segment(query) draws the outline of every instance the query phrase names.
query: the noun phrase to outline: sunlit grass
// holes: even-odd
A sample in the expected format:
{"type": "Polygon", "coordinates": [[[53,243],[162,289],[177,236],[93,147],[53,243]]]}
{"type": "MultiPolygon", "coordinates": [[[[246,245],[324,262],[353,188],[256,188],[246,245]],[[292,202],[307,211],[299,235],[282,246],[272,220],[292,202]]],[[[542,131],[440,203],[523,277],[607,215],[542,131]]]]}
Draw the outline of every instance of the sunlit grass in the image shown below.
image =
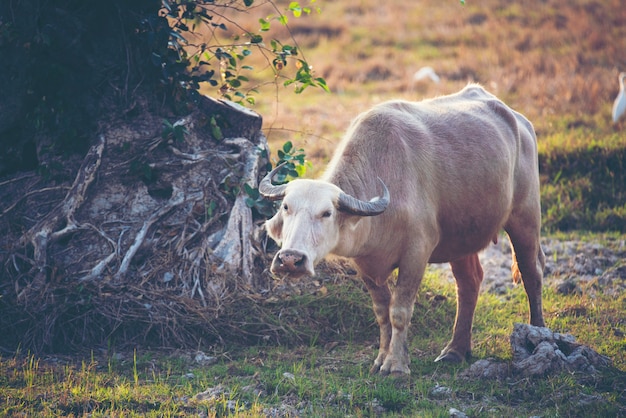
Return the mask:
{"type": "MultiPolygon", "coordinates": [[[[579,383],[580,376],[567,374],[515,381],[469,381],[456,378],[467,366],[433,363],[434,359],[450,337],[455,307],[454,285],[431,272],[426,275],[416,304],[410,339],[412,376],[400,379],[369,376],[368,371],[376,352],[377,331],[367,295],[357,281],[329,284],[327,294],[297,296],[272,304],[271,310],[299,316],[301,321],[296,325],[304,335],[314,335],[308,328],[330,328],[308,339],[307,344],[238,346],[234,342],[215,351],[218,362],[209,366],[201,366],[179,353],[170,354],[137,350],[121,355],[92,355],[83,360],[63,360],[52,357],[42,358],[26,353],[0,359],[0,397],[6,401],[0,405],[0,416],[182,416],[196,415],[217,416],[361,416],[448,416],[448,408],[455,407],[472,416],[558,416],[576,414],[583,411],[594,416],[615,415],[624,401],[620,394],[624,389],[623,373],[626,369],[626,340],[616,330],[622,329],[626,294],[616,297],[588,292],[563,296],[546,286],[544,307],[547,325],[557,332],[570,332],[579,341],[612,358],[617,371],[606,371],[593,387],[579,383]],[[583,392],[598,399],[582,407],[576,403],[583,392]],[[430,393],[438,385],[451,389],[447,396],[437,396],[430,393]]],[[[481,294],[476,313],[473,354],[475,359],[491,357],[507,362],[511,357],[508,339],[515,322],[526,322],[528,313],[526,297],[520,285],[503,295],[481,294]]]]}

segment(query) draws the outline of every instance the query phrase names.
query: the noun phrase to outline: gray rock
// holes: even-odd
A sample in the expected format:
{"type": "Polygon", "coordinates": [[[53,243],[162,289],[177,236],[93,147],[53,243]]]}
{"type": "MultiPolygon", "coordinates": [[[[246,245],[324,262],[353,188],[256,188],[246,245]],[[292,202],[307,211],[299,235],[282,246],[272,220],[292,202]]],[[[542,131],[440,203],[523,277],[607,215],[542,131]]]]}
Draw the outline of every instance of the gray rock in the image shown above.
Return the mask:
{"type": "Polygon", "coordinates": [[[449,414],[451,418],[468,418],[468,415],[467,415],[463,412],[454,408],[450,408],[449,410],[449,414]]]}
{"type": "Polygon", "coordinates": [[[201,351],[198,351],[194,357],[194,362],[202,366],[206,366],[214,364],[218,361],[217,357],[211,356],[208,355],[201,351]]]}
{"type": "Polygon", "coordinates": [[[505,363],[492,359],[481,359],[472,364],[468,369],[460,373],[461,377],[472,379],[483,379],[498,380],[503,379],[509,375],[509,366],[505,363]]]}
{"type": "Polygon", "coordinates": [[[582,372],[595,375],[597,368],[608,367],[612,361],[607,357],[599,354],[590,348],[577,342],[572,335],[556,333],[545,327],[536,327],[531,325],[518,323],[514,325],[514,330],[510,338],[513,352],[513,373],[527,377],[540,376],[564,370],[582,372]]]}
{"type": "Polygon", "coordinates": [[[459,377],[471,379],[503,379],[512,375],[527,377],[539,377],[562,371],[579,372],[588,376],[597,374],[598,369],[609,367],[612,363],[610,358],[599,354],[589,347],[577,342],[575,338],[569,334],[556,333],[545,327],[536,327],[531,325],[518,323],[514,325],[514,330],[510,337],[513,359],[511,364],[506,363],[492,359],[484,359],[476,361],[467,369],[460,373],[459,377]]]}
{"type": "Polygon", "coordinates": [[[451,395],[452,391],[450,388],[437,384],[434,388],[430,390],[430,396],[437,399],[443,399],[447,398],[451,395]]]}

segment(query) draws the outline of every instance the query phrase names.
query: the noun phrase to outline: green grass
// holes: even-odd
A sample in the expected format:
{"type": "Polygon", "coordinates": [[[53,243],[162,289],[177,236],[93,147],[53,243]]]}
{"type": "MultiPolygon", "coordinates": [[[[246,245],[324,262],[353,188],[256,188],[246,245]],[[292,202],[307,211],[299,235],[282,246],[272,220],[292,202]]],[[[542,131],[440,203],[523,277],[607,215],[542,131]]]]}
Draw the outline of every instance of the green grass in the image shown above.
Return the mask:
{"type": "Polygon", "coordinates": [[[626,136],[613,132],[604,132],[585,127],[578,127],[565,134],[560,131],[552,132],[540,144],[539,158],[542,187],[543,224],[547,230],[569,230],[580,229],[602,231],[617,231],[626,232],[626,168],[624,164],[626,157],[626,136]]]}
{"type": "MultiPolygon", "coordinates": [[[[192,361],[190,355],[136,350],[128,353],[88,355],[84,360],[41,358],[25,353],[0,359],[0,416],[197,416],[407,416],[446,417],[450,408],[456,408],[471,416],[618,416],[626,413],[626,339],[615,330],[624,330],[625,294],[615,297],[589,292],[564,296],[547,287],[544,291],[546,323],[555,331],[572,333],[579,341],[612,358],[615,368],[603,371],[598,378],[567,373],[536,379],[513,379],[502,381],[471,381],[458,378],[458,373],[469,366],[433,363],[434,359],[449,338],[455,310],[454,287],[433,273],[426,274],[417,302],[411,330],[411,376],[397,379],[369,375],[368,370],[376,354],[377,332],[367,294],[356,280],[327,284],[327,291],[291,297],[265,304],[269,315],[281,315],[300,336],[285,345],[262,342],[243,346],[232,341],[211,350],[219,360],[210,366],[200,366],[192,361]],[[432,392],[437,385],[448,388],[448,394],[438,395],[432,392]]],[[[523,289],[519,285],[504,295],[481,294],[474,329],[474,359],[493,357],[508,362],[511,357],[508,339],[514,322],[526,322],[528,307],[523,289]]]]}

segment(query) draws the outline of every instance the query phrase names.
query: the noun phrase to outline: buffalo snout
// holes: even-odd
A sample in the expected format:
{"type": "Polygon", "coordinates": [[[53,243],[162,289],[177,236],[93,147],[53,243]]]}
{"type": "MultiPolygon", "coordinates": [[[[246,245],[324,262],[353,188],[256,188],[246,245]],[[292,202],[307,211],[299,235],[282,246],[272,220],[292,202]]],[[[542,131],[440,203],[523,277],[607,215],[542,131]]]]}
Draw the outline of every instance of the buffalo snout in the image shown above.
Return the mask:
{"type": "Polygon", "coordinates": [[[271,269],[272,273],[277,274],[287,274],[296,277],[306,275],[311,275],[312,273],[308,268],[308,258],[306,254],[296,250],[285,249],[278,252],[274,257],[271,269]]]}

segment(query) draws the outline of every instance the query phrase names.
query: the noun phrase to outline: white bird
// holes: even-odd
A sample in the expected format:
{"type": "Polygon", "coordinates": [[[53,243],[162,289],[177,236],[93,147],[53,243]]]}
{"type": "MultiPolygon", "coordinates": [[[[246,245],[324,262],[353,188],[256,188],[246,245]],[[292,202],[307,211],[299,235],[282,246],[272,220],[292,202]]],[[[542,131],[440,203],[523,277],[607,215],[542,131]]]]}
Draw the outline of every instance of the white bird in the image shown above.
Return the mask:
{"type": "Polygon", "coordinates": [[[427,67],[423,67],[416,72],[413,76],[413,81],[416,81],[415,82],[424,80],[429,79],[435,83],[439,83],[440,82],[440,78],[435,72],[432,67],[426,66],[427,67]]]}
{"type": "Polygon", "coordinates": [[[617,123],[618,120],[622,117],[626,110],[626,95],[625,91],[624,80],[626,77],[626,72],[621,72],[618,77],[620,86],[620,90],[614,102],[612,110],[612,117],[613,123],[617,123]]]}

